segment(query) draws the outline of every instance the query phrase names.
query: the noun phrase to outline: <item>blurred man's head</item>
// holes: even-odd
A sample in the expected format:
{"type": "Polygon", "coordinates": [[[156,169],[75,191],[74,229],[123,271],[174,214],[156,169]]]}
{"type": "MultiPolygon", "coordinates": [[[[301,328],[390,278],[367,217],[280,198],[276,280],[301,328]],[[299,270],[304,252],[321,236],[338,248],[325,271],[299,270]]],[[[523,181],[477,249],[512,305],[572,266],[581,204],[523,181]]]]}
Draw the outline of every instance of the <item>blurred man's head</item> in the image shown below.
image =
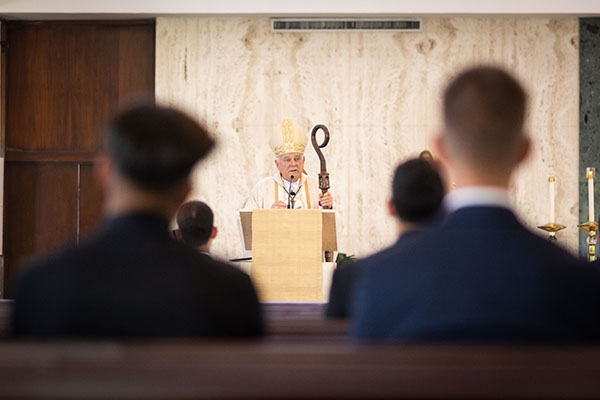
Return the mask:
{"type": "Polygon", "coordinates": [[[459,179],[467,180],[466,184],[485,184],[507,186],[510,172],[526,157],[529,147],[529,142],[523,131],[527,101],[526,93],[516,79],[503,70],[495,67],[478,67],[464,71],[451,81],[443,95],[444,130],[437,142],[439,152],[443,155],[449,167],[454,169],[457,185],[459,179]],[[476,176],[469,176],[472,172],[476,176]]]}
{"type": "Polygon", "coordinates": [[[444,189],[441,177],[429,161],[421,158],[409,160],[399,165],[396,170],[394,175],[392,187],[392,199],[390,203],[390,212],[399,219],[400,223],[407,226],[415,227],[429,223],[439,212],[444,194],[444,189]]]}
{"type": "Polygon", "coordinates": [[[182,240],[189,245],[207,253],[210,251],[210,247],[212,240],[217,236],[217,229],[214,225],[214,216],[212,211],[208,205],[200,201],[190,201],[183,204],[179,209],[177,213],[177,222],[180,232],[182,240]]]}
{"type": "Polygon", "coordinates": [[[214,144],[206,129],[188,116],[174,109],[151,104],[135,106],[117,115],[108,126],[105,144],[105,153],[98,161],[98,174],[105,188],[107,213],[119,213],[135,211],[145,211],[157,213],[167,218],[174,213],[189,191],[188,175],[195,164],[209,153],[214,144]]]}

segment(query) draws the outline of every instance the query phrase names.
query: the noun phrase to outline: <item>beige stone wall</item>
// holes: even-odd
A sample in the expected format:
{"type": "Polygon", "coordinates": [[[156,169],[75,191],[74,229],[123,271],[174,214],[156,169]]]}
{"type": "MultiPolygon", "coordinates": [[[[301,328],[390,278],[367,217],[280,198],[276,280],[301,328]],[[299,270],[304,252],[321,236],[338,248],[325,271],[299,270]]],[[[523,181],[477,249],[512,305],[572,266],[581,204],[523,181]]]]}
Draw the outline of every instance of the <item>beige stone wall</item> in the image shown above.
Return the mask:
{"type": "MultiPolygon", "coordinates": [[[[317,123],[327,124],[331,133],[331,143],[325,150],[333,193],[343,210],[344,232],[340,245],[340,250],[365,256],[393,242],[396,227],[383,206],[389,196],[391,175],[397,163],[429,147],[439,125],[440,92],[447,80],[461,68],[480,62],[504,65],[523,80],[530,92],[531,102],[528,129],[535,142],[531,158],[519,169],[511,193],[518,213],[530,228],[548,222],[547,176],[553,173],[557,178],[556,220],[569,228],[559,234],[559,240],[576,249],[578,193],[577,182],[578,158],[578,24],[576,18],[490,17],[466,18],[424,18],[421,33],[359,32],[271,33],[268,18],[159,18],[157,24],[156,59],[156,94],[159,101],[182,107],[208,124],[218,138],[219,147],[195,172],[193,197],[207,201],[215,211],[220,234],[214,245],[217,254],[228,258],[242,254],[236,216],[255,182],[274,171],[273,157],[266,143],[271,130],[284,118],[292,118],[308,131],[317,123]]],[[[311,147],[307,152],[307,171],[316,177],[320,165],[311,147]]],[[[490,242],[490,252],[499,251],[502,244],[490,242]]]]}

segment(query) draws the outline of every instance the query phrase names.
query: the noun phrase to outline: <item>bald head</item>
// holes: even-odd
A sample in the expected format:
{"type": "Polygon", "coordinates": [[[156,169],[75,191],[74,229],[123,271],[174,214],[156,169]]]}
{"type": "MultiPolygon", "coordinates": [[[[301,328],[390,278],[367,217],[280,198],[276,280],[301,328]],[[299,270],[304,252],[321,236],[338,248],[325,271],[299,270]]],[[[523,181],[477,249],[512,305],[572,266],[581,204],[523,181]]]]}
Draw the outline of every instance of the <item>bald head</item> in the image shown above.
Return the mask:
{"type": "Polygon", "coordinates": [[[446,88],[443,98],[443,108],[445,128],[444,137],[454,157],[472,166],[495,170],[511,169],[516,164],[524,137],[523,128],[527,99],[526,93],[516,79],[502,69],[491,67],[477,67],[461,72],[446,88]]]}

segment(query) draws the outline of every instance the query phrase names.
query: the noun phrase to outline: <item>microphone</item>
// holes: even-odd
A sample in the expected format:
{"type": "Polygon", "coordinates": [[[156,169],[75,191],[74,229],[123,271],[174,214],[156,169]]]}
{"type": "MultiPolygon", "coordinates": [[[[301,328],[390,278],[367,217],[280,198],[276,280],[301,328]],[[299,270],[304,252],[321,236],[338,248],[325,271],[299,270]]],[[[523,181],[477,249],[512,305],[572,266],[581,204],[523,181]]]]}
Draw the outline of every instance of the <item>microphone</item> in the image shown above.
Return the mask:
{"type": "Polygon", "coordinates": [[[294,178],[294,177],[292,174],[290,177],[290,184],[288,192],[288,203],[287,207],[288,209],[292,208],[291,205],[291,200],[292,196],[295,196],[295,192],[292,191],[292,182],[294,178]]]}

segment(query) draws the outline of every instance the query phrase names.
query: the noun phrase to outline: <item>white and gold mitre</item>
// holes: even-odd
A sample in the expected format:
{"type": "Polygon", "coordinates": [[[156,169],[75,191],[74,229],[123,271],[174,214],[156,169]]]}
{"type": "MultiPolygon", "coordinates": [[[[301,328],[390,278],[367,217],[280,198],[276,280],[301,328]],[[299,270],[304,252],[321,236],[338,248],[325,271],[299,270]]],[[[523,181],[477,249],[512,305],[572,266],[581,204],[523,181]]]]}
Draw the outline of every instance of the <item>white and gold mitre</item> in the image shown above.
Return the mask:
{"type": "Polygon", "coordinates": [[[308,139],[306,134],[302,128],[299,125],[288,119],[284,119],[281,124],[274,131],[271,137],[269,144],[275,155],[277,157],[287,153],[304,153],[308,139]]]}

